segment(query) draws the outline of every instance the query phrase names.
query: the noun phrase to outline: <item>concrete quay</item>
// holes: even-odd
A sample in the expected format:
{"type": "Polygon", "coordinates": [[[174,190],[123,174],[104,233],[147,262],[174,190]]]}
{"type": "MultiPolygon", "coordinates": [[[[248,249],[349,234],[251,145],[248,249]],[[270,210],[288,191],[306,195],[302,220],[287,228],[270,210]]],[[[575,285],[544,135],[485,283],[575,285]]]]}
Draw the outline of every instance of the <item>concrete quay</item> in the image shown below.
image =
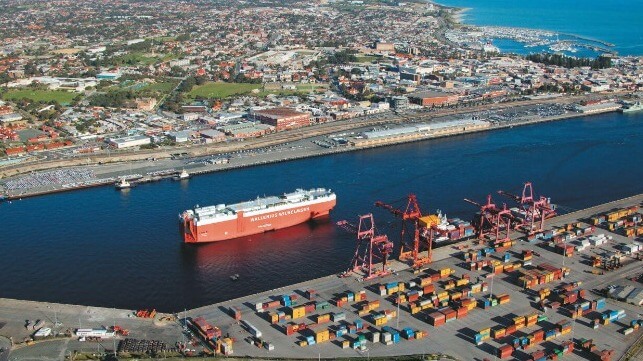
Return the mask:
{"type": "MultiPolygon", "coordinates": [[[[7,191],[6,200],[18,200],[25,198],[101,186],[112,186],[121,176],[132,180],[133,185],[159,181],[171,178],[183,169],[193,175],[198,175],[277,163],[307,158],[318,157],[414,142],[427,141],[435,139],[503,129],[569,119],[586,116],[580,113],[568,112],[559,115],[544,117],[530,116],[493,124],[486,128],[454,131],[443,134],[433,134],[403,139],[390,139],[374,144],[355,146],[347,145],[329,148],[318,145],[328,139],[328,134],[305,137],[285,138],[283,143],[258,147],[260,140],[255,140],[255,144],[250,148],[245,150],[206,156],[150,159],[131,162],[92,164],[69,168],[79,170],[91,170],[94,174],[94,178],[86,182],[70,184],[58,184],[42,185],[28,189],[7,191]],[[214,163],[210,160],[227,158],[227,163],[214,163]]],[[[371,129],[375,123],[383,122],[388,125],[411,125],[415,123],[428,123],[456,119],[458,115],[443,116],[436,119],[428,118],[427,114],[421,114],[416,116],[410,115],[394,119],[383,119],[367,126],[356,124],[349,132],[357,133],[371,129]]],[[[593,114],[606,113],[610,110],[593,114]]],[[[339,130],[335,134],[343,134],[339,130]]],[[[190,147],[185,150],[191,152],[190,147]]],[[[2,181],[7,182],[10,178],[2,181]]]]}
{"type": "MultiPolygon", "coordinates": [[[[332,300],[341,292],[366,290],[368,300],[380,300],[380,310],[398,310],[391,297],[381,297],[376,291],[378,284],[413,280],[425,272],[415,274],[404,264],[394,261],[390,264],[393,274],[385,278],[363,282],[357,277],[340,277],[333,275],[178,313],[177,322],[160,322],[156,320],[134,318],[132,311],[50,303],[0,299],[0,336],[11,337],[16,344],[32,332],[25,329],[25,320],[44,319],[50,328],[56,319],[64,325],[52,328],[61,332],[68,328],[109,326],[115,324],[129,329],[131,338],[160,340],[172,345],[184,338],[182,325],[184,317],[204,317],[207,321],[235,339],[234,356],[247,357],[254,359],[282,358],[301,359],[363,357],[387,357],[396,355],[445,354],[459,360],[473,360],[494,359],[493,351],[502,344],[490,339],[478,347],[473,343],[472,334],[484,328],[502,325],[515,316],[537,313],[543,314],[534,299],[533,291],[524,291],[509,274],[503,273],[491,278],[488,271],[470,271],[454,245],[436,248],[433,255],[434,262],[426,267],[437,270],[449,267],[455,271],[454,276],[469,275],[474,283],[478,278],[490,285],[489,293],[511,295],[511,302],[484,310],[479,307],[470,311],[467,317],[449,322],[437,328],[427,323],[423,313],[412,315],[404,304],[399,308],[398,316],[390,320],[387,325],[399,330],[407,327],[428,332],[428,337],[417,340],[402,340],[397,344],[389,345],[368,342],[365,350],[342,349],[336,341],[301,347],[296,343],[303,338],[299,333],[286,337],[281,326],[269,324],[264,313],[255,312],[254,305],[273,296],[298,294],[302,305],[306,300],[303,296],[304,290],[313,289],[318,292],[317,300],[332,300]],[[240,307],[243,319],[257,327],[263,334],[262,338],[276,347],[271,351],[251,345],[251,335],[228,314],[228,307],[240,307]]],[[[535,251],[533,266],[546,262],[556,267],[566,266],[571,271],[564,281],[555,281],[535,288],[553,288],[564,282],[582,282],[581,288],[587,290],[587,298],[592,300],[603,297],[593,292],[613,284],[642,286],[629,279],[643,272],[640,261],[630,256],[626,257],[623,267],[600,275],[592,274],[592,267],[584,262],[593,255],[616,249],[619,244],[633,242],[628,238],[597,227],[595,234],[602,233],[613,238],[607,244],[576,253],[573,257],[567,258],[535,243],[518,240],[510,250],[511,262],[517,262],[517,255],[527,249],[535,251]]],[[[552,348],[565,340],[592,339],[599,349],[614,349],[616,361],[642,336],[641,328],[628,336],[621,333],[631,320],[639,318],[643,308],[607,298],[605,310],[624,310],[627,315],[625,319],[593,329],[589,318],[583,317],[573,320],[560,310],[549,309],[544,312],[548,320],[523,330],[527,333],[541,328],[550,329],[560,320],[573,321],[572,332],[533,347],[526,352],[552,348]]],[[[54,340],[40,341],[33,345],[15,345],[8,356],[9,360],[58,360],[75,350],[103,352],[113,349],[117,342],[109,338],[99,343],[81,342],[71,337],[54,340]]],[[[643,194],[555,217],[547,222],[546,228],[584,220],[595,214],[623,207],[643,204],[643,194]]],[[[309,314],[295,322],[314,323],[315,315],[328,312],[344,312],[350,324],[359,318],[354,302],[342,307],[332,305],[330,309],[309,314]]],[[[578,350],[564,356],[564,360],[582,360],[591,359],[587,353],[578,350]]],[[[529,355],[521,350],[514,352],[511,359],[527,360],[529,355]]],[[[478,249],[472,240],[456,246],[478,249]]],[[[443,290],[442,282],[435,282],[436,289],[443,290]]],[[[338,323],[327,323],[317,327],[329,327],[338,323]]],[[[364,318],[365,324],[370,327],[370,318],[364,318]]],[[[486,294],[479,293],[471,296],[478,298],[486,294]]]]}

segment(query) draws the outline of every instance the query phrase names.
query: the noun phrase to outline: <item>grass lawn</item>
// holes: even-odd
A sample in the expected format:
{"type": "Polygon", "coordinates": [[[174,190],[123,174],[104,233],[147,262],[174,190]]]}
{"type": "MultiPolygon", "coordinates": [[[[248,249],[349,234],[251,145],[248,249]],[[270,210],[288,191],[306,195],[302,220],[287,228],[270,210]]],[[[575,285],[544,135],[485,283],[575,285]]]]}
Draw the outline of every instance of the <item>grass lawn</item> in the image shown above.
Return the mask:
{"type": "Polygon", "coordinates": [[[12,89],[1,95],[3,99],[10,100],[17,100],[25,98],[35,101],[46,101],[44,102],[54,101],[60,104],[70,104],[74,97],[78,96],[78,93],[58,90],[46,90],[24,89],[12,89]]]}
{"type": "Polygon", "coordinates": [[[156,91],[162,93],[169,93],[178,83],[178,81],[169,81],[165,82],[161,81],[162,82],[158,82],[146,85],[142,90],[148,91],[156,91]]]}
{"type": "Polygon", "coordinates": [[[214,82],[209,82],[200,86],[196,86],[189,92],[189,96],[193,98],[199,96],[205,98],[226,98],[235,95],[250,93],[254,89],[261,89],[261,84],[236,83],[214,82]]]}
{"type": "Polygon", "coordinates": [[[138,64],[149,65],[154,64],[160,61],[159,57],[154,56],[154,57],[146,55],[142,53],[135,52],[123,55],[114,59],[125,64],[138,64]]]}
{"type": "Polygon", "coordinates": [[[382,58],[378,56],[364,55],[357,55],[356,57],[356,61],[359,63],[371,63],[374,61],[381,59],[382,58]]]}

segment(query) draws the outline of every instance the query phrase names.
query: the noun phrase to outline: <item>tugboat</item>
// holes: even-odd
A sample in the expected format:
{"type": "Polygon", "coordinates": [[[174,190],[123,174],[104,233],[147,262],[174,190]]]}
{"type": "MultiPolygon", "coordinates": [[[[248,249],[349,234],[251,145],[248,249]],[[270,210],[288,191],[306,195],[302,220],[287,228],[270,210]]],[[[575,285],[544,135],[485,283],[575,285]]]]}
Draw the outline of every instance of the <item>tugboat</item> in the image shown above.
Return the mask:
{"type": "Polygon", "coordinates": [[[118,190],[128,189],[131,188],[131,184],[127,181],[125,177],[122,177],[120,181],[115,184],[115,188],[118,190]]]}
{"type": "Polygon", "coordinates": [[[190,178],[190,174],[184,169],[183,168],[182,172],[177,175],[175,175],[174,179],[177,180],[185,180],[190,178]]]}

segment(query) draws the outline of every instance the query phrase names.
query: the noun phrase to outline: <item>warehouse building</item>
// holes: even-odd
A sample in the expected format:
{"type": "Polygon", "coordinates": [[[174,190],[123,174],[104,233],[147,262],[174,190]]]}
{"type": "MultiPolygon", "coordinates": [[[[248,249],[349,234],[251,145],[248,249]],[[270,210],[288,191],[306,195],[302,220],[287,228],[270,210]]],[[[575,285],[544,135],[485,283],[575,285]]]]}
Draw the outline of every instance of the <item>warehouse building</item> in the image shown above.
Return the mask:
{"type": "Polygon", "coordinates": [[[409,95],[409,99],[411,103],[423,106],[439,106],[456,104],[459,98],[458,95],[440,92],[434,91],[423,91],[415,93],[409,95]]]}
{"type": "Polygon", "coordinates": [[[291,108],[285,108],[275,108],[259,110],[252,112],[252,118],[259,121],[264,124],[270,125],[275,127],[276,131],[280,131],[290,129],[302,127],[310,125],[310,114],[308,113],[300,112],[291,108]]]}
{"type": "Polygon", "coordinates": [[[151,143],[151,139],[147,136],[141,135],[134,135],[136,136],[131,136],[119,138],[113,138],[109,140],[109,145],[118,149],[120,149],[138,146],[146,145],[151,143]]]}

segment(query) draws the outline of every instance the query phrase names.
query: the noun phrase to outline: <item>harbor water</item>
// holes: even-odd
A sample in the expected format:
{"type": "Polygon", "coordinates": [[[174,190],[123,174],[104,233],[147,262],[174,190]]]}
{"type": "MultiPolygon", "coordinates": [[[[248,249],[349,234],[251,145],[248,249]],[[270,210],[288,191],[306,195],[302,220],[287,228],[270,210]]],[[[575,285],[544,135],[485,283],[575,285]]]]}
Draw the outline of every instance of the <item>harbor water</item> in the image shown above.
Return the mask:
{"type": "MultiPolygon", "coordinates": [[[[643,14],[643,2],[636,0],[618,0],[606,1],[592,0],[580,2],[573,0],[553,0],[531,1],[497,0],[437,0],[439,4],[464,8],[469,8],[463,19],[464,23],[476,25],[516,27],[547,30],[576,35],[600,40],[614,44],[614,49],[621,55],[643,55],[643,27],[641,27],[641,14],[643,14]]],[[[522,53],[537,52],[539,48],[528,48],[520,49],[515,42],[501,40],[493,43],[503,51],[522,53]]],[[[577,56],[586,56],[591,54],[580,52],[576,54],[567,54],[577,56]]]]}
{"type": "Polygon", "coordinates": [[[614,113],[602,115],[359,151],[198,176],[186,181],[165,181],[142,185],[128,191],[117,191],[112,187],[103,187],[1,203],[0,263],[3,271],[0,297],[4,297],[123,308],[154,307],[163,311],[178,311],[343,271],[352,255],[353,237],[333,225],[340,220],[354,221],[359,214],[374,212],[379,229],[397,240],[396,223],[391,215],[372,206],[377,199],[403,206],[403,198],[411,192],[416,193],[425,213],[439,208],[449,215],[469,219],[477,209],[464,201],[464,197],[482,201],[486,195],[500,189],[519,192],[523,181],[533,181],[536,193],[549,196],[565,210],[578,209],[643,192],[643,169],[639,166],[643,155],[643,113],[625,115],[614,113]],[[178,224],[178,213],[193,206],[248,200],[260,195],[280,194],[296,187],[319,187],[333,188],[338,198],[338,205],[327,223],[301,225],[261,235],[204,245],[182,245],[178,224]],[[236,274],[240,276],[235,282],[229,277],[236,274]]]}

